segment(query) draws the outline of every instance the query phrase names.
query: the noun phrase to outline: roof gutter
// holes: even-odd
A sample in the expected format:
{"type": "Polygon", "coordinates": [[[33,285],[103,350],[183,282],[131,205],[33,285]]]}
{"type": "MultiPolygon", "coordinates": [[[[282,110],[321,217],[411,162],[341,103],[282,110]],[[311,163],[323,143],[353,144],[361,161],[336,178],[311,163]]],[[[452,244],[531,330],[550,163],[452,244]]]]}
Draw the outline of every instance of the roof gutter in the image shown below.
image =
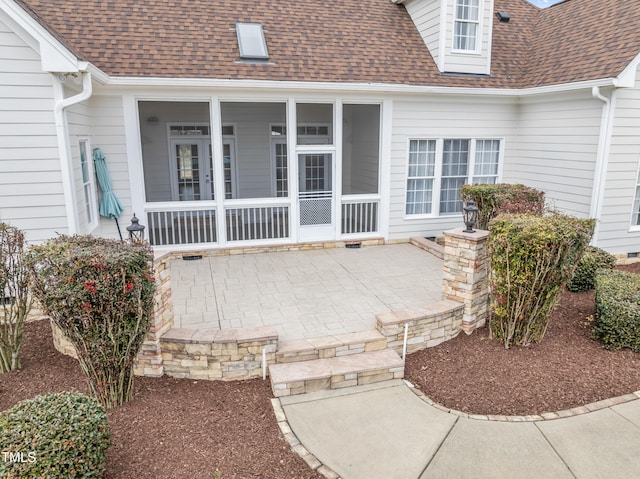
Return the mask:
{"type": "Polygon", "coordinates": [[[77,78],[78,73],[52,73],[54,89],[55,106],[54,113],[58,146],[60,158],[61,171],[65,201],[68,230],[68,234],[75,234],[79,232],[78,220],[75,207],[76,203],[71,150],[66,113],[67,108],[90,98],[92,94],[92,81],[90,72],[83,71],[79,73],[82,79],[82,91],[78,94],[64,99],[63,83],[70,77],[77,78]]]}
{"type": "Polygon", "coordinates": [[[606,178],[611,142],[612,131],[615,112],[616,90],[612,90],[610,97],[603,96],[599,87],[595,85],[592,89],[592,94],[593,98],[603,103],[596,161],[592,191],[592,198],[589,215],[597,221],[591,243],[597,247],[601,213],[604,197],[606,178]]]}
{"type": "Polygon", "coordinates": [[[309,90],[364,92],[396,94],[432,94],[486,96],[519,97],[533,95],[590,89],[594,86],[603,87],[616,86],[614,78],[608,78],[530,88],[517,89],[501,88],[479,88],[398,84],[368,83],[311,82],[299,81],[257,80],[231,80],[225,79],[142,77],[112,77],[104,74],[96,75],[94,69],[90,67],[92,72],[98,81],[104,86],[138,87],[163,87],[175,89],[176,87],[197,88],[260,89],[268,88],[276,91],[309,90]]]}

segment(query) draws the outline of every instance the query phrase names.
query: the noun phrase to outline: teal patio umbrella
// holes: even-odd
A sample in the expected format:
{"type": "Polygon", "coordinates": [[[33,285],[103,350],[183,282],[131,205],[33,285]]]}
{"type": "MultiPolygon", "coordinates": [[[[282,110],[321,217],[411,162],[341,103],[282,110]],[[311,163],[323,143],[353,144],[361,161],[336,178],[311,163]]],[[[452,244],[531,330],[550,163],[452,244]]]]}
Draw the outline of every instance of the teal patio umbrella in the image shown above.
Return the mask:
{"type": "Polygon", "coordinates": [[[101,216],[114,219],[117,227],[120,238],[122,241],[122,235],[118,221],[118,219],[123,210],[123,207],[114,193],[111,179],[106,162],[106,158],[99,148],[93,149],[93,158],[98,182],[102,191],[102,196],[99,207],[99,212],[101,216]]]}

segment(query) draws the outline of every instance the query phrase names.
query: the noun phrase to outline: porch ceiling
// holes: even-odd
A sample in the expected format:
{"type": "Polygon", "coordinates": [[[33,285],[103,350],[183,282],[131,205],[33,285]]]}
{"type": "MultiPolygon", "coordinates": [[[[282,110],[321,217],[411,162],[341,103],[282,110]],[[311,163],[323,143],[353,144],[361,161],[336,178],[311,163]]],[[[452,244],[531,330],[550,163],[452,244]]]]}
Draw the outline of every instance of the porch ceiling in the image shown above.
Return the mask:
{"type": "Polygon", "coordinates": [[[275,327],[281,339],[299,339],[375,329],[375,313],[421,306],[441,299],[442,277],[442,260],[409,244],[400,244],[352,249],[340,248],[310,251],[280,252],[211,257],[196,261],[174,260],[171,265],[172,289],[175,318],[174,327],[208,330],[265,326],[275,327]]]}

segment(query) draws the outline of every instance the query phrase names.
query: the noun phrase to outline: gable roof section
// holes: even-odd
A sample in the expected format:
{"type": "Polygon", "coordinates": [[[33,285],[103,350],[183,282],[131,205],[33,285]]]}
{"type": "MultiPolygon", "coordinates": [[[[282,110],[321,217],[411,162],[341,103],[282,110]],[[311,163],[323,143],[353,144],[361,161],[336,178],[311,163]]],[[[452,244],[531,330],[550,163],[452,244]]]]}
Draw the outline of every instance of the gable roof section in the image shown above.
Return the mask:
{"type": "Polygon", "coordinates": [[[81,58],[113,77],[192,78],[422,85],[488,88],[525,88],[617,77],[640,52],[640,9],[631,7],[623,0],[570,0],[542,10],[523,0],[495,0],[495,11],[507,11],[512,18],[508,23],[494,21],[491,76],[441,74],[404,7],[387,0],[297,0],[293,2],[274,2],[266,0],[147,0],[136,2],[125,0],[100,1],[96,0],[15,0],[81,58]],[[259,23],[263,25],[269,52],[269,62],[245,62],[240,59],[235,28],[237,22],[259,23]]]}
{"type": "Polygon", "coordinates": [[[595,79],[616,77],[629,65],[640,52],[640,7],[636,1],[622,0],[568,0],[551,7],[541,10],[530,43],[528,52],[529,62],[523,74],[528,86],[537,86],[556,83],[564,83],[595,79]]]}

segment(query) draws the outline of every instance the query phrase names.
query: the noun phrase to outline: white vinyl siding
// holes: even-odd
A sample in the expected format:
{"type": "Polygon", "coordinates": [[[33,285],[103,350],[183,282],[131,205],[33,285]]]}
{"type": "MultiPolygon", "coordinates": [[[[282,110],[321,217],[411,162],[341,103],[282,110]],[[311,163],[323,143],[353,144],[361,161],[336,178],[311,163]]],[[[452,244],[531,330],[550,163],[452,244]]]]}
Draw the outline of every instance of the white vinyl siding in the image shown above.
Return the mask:
{"type": "Polygon", "coordinates": [[[54,115],[54,101],[51,75],[41,71],[40,57],[36,52],[0,21],[0,128],[0,220],[25,230],[28,242],[40,242],[59,233],[67,233],[67,222],[54,115]]]}
{"type": "Polygon", "coordinates": [[[633,223],[638,220],[638,194],[640,159],[640,67],[637,73],[635,87],[616,90],[615,112],[602,207],[602,212],[599,219],[598,246],[612,253],[622,254],[640,252],[640,226],[633,223]]]}
{"type": "Polygon", "coordinates": [[[438,183],[442,173],[438,171],[441,154],[437,150],[436,171],[432,210],[430,214],[407,214],[407,189],[409,148],[412,140],[435,140],[442,149],[443,139],[454,139],[458,138],[499,140],[501,145],[499,171],[496,181],[502,181],[503,158],[506,163],[513,158],[517,127],[517,108],[512,100],[483,97],[460,97],[439,95],[426,97],[411,97],[393,101],[393,119],[390,158],[389,240],[406,240],[414,236],[440,236],[443,231],[462,226],[461,215],[457,214],[441,215],[436,211],[439,207],[440,192],[438,183]]]}
{"type": "MultiPolygon", "coordinates": [[[[101,96],[93,95],[90,101],[92,120],[91,134],[92,148],[100,148],[105,156],[107,165],[112,181],[113,190],[124,209],[119,221],[123,236],[127,234],[125,227],[129,226],[132,213],[131,204],[131,187],[130,180],[131,176],[128,167],[124,120],[123,99],[119,96],[101,96]]],[[[94,234],[106,237],[119,238],[116,222],[111,219],[100,217],[99,225],[94,234]]],[[[146,225],[141,212],[135,211],[139,216],[140,222],[146,225]]]]}
{"type": "Polygon", "coordinates": [[[441,38],[444,43],[441,47],[443,56],[438,63],[441,71],[456,73],[480,74],[487,75],[491,73],[491,36],[493,20],[493,0],[448,0],[445,15],[442,16],[440,28],[445,31],[441,38]]]}
{"type": "Polygon", "coordinates": [[[456,0],[454,15],[453,46],[453,51],[475,52],[477,49],[479,29],[480,10],[480,0],[456,0]]]}
{"type": "Polygon", "coordinates": [[[593,99],[590,90],[573,93],[568,92],[525,98],[520,101],[520,113],[518,121],[519,133],[515,153],[504,163],[503,180],[510,183],[521,183],[544,191],[548,204],[569,214],[581,217],[589,216],[592,199],[592,195],[602,110],[602,103],[593,99]]]}

